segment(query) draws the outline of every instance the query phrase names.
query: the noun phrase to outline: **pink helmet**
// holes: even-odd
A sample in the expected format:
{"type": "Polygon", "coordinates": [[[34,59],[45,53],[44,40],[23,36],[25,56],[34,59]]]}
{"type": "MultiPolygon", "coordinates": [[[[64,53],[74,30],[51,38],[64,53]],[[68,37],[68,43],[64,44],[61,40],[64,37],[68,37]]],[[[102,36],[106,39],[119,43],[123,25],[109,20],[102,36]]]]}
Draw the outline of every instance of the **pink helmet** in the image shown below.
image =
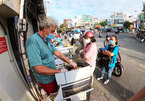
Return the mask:
{"type": "Polygon", "coordinates": [[[87,38],[94,37],[94,33],[91,31],[87,31],[85,35],[84,34],[84,38],[87,38]]]}

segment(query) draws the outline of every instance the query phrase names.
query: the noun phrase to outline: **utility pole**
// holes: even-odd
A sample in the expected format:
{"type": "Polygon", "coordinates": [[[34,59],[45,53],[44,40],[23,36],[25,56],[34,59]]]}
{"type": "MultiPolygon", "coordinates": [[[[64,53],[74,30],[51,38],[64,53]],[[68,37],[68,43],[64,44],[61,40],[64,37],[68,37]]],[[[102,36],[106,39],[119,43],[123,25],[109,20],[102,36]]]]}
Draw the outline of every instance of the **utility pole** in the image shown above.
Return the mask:
{"type": "Polygon", "coordinates": [[[144,22],[145,18],[145,3],[143,1],[142,5],[143,3],[143,10],[144,13],[143,16],[144,14],[143,18],[144,16],[142,23],[143,21],[143,30],[145,28],[145,24],[144,26],[145,20],[144,22]]]}

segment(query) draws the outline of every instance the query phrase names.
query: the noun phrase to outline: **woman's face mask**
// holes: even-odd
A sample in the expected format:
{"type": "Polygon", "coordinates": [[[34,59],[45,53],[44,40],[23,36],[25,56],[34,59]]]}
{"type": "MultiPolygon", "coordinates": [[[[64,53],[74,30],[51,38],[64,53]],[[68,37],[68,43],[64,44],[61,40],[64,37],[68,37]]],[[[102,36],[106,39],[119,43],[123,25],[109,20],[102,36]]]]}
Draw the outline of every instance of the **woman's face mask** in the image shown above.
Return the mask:
{"type": "Polygon", "coordinates": [[[110,40],[110,43],[112,46],[115,42],[112,40],[110,40]]]}
{"type": "Polygon", "coordinates": [[[85,43],[87,43],[87,44],[91,42],[90,38],[86,39],[85,38],[85,43]]]}

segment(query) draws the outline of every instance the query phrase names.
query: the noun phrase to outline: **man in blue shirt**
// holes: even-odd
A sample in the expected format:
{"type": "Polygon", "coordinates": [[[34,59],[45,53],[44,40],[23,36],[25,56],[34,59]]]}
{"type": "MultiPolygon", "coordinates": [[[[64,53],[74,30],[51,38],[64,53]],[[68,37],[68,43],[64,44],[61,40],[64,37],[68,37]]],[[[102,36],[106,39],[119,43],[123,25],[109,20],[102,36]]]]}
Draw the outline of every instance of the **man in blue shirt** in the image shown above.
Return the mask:
{"type": "Polygon", "coordinates": [[[108,56],[112,57],[110,63],[109,61],[109,65],[104,65],[102,69],[101,77],[96,79],[99,80],[103,79],[104,75],[106,71],[106,68],[110,69],[108,71],[108,77],[106,81],[105,80],[104,84],[107,84],[109,81],[111,77],[113,69],[114,69],[116,61],[117,61],[117,57],[119,49],[119,47],[117,45],[117,37],[113,35],[112,37],[111,35],[110,41],[110,45],[106,45],[106,46],[103,52],[104,55],[108,55],[108,56]],[[113,49],[112,50],[112,51],[109,50],[113,49]]]}
{"type": "Polygon", "coordinates": [[[73,67],[75,68],[77,65],[69,60],[69,59],[64,56],[61,52],[57,50],[53,44],[51,43],[50,39],[53,38],[53,34],[50,33],[54,33],[57,26],[57,24],[54,18],[52,17],[48,17],[40,22],[40,30],[30,37],[29,38],[27,41],[26,46],[26,50],[30,66],[30,67],[32,70],[35,77],[39,83],[41,87],[45,90],[48,95],[57,91],[57,85],[56,83],[54,74],[57,73],[68,71],[66,69],[58,70],[56,70],[55,62],[54,58],[54,54],[55,55],[59,58],[63,60],[69,64],[73,67]]]}

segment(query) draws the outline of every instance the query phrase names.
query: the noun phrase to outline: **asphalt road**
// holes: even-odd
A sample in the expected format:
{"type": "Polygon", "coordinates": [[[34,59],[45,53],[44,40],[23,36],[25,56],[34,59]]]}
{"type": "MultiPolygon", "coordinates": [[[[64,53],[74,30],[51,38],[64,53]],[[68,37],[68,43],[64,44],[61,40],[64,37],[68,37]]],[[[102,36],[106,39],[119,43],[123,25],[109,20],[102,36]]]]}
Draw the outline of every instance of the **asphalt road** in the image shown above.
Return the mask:
{"type": "MultiPolygon", "coordinates": [[[[94,86],[98,84],[96,83],[100,83],[103,88],[105,88],[107,92],[108,92],[114,97],[118,100],[121,101],[125,101],[129,98],[135,93],[145,86],[145,41],[143,44],[138,42],[135,38],[135,34],[123,33],[118,33],[120,34],[115,34],[118,38],[119,43],[120,47],[119,47],[122,60],[122,64],[124,67],[123,75],[121,77],[117,77],[113,76],[112,77],[109,83],[106,85],[103,84],[103,82],[104,80],[97,81],[95,78],[94,86]]],[[[103,42],[105,39],[106,34],[102,34],[102,38],[98,38],[98,34],[96,34],[96,38],[97,42],[96,43],[98,47],[103,47],[103,42]]],[[[100,76],[101,71],[100,68],[96,68],[96,70],[94,74],[96,78],[100,76]]],[[[109,33],[111,35],[115,33],[109,33]]],[[[110,100],[112,101],[111,98],[110,100]]]]}

